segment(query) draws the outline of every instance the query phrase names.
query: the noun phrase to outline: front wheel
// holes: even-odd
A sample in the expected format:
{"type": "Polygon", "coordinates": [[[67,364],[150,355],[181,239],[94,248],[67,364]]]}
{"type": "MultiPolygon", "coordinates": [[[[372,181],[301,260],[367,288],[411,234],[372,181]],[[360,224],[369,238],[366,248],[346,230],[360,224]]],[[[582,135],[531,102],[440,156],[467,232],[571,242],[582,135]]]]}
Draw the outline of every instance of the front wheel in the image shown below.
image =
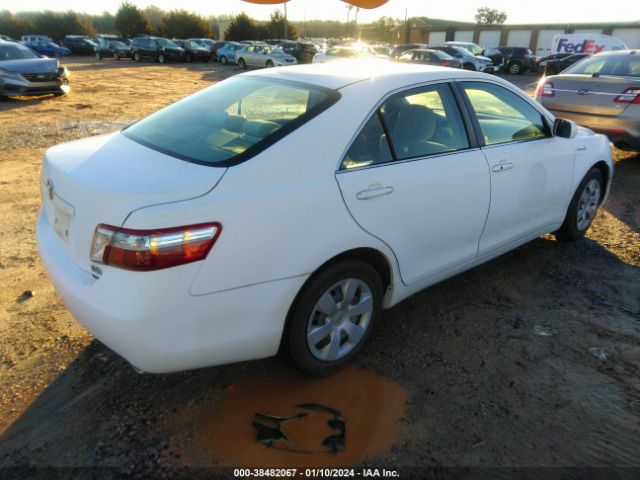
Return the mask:
{"type": "Polygon", "coordinates": [[[221,56],[219,60],[222,65],[227,65],[227,60],[226,56],[221,56]]]}
{"type": "Polygon", "coordinates": [[[274,65],[273,61],[269,60],[266,63],[266,67],[269,68],[275,67],[274,66],[274,65]]]}
{"type": "Polygon", "coordinates": [[[570,203],[564,222],[560,229],[555,232],[556,238],[562,240],[576,240],[583,237],[587,230],[590,226],[596,214],[603,196],[604,187],[604,183],[601,171],[594,166],[586,175],[577,189],[570,203]]]}
{"type": "Polygon", "coordinates": [[[139,52],[135,52],[134,55],[134,61],[139,62],[141,61],[141,58],[139,52]]]}
{"type": "Polygon", "coordinates": [[[245,70],[247,66],[245,60],[242,58],[241,57],[238,61],[238,65],[241,69],[245,70]]]}
{"type": "Polygon", "coordinates": [[[383,286],[379,275],[375,269],[368,264],[359,260],[349,260],[331,266],[312,277],[295,302],[290,314],[284,340],[286,349],[295,365],[303,372],[315,376],[324,376],[335,372],[353,359],[361,349],[380,315],[382,308],[383,286]]]}
{"type": "Polygon", "coordinates": [[[164,64],[165,62],[165,58],[163,54],[159,54],[161,55],[158,55],[158,61],[159,63],[164,64]]]}
{"type": "Polygon", "coordinates": [[[96,52],[96,54],[95,55],[97,60],[101,60],[102,57],[100,52],[96,52]]]}
{"type": "Polygon", "coordinates": [[[474,65],[470,63],[465,63],[462,68],[466,70],[473,71],[477,70],[476,69],[474,65]]]}
{"type": "Polygon", "coordinates": [[[508,72],[511,74],[520,74],[522,69],[520,64],[517,62],[513,62],[509,65],[508,70],[508,72]]]}

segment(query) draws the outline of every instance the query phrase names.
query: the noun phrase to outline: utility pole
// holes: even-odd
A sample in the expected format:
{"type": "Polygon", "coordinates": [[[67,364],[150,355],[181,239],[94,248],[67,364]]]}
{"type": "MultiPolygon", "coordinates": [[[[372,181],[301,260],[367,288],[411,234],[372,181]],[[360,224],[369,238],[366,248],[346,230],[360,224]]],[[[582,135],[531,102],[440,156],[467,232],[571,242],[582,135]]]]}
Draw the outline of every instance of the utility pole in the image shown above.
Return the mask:
{"type": "Polygon", "coordinates": [[[350,13],[353,6],[349,4],[349,5],[346,6],[347,10],[347,14],[346,31],[346,37],[349,38],[349,27],[350,13]]]}
{"type": "Polygon", "coordinates": [[[356,7],[355,18],[355,32],[356,40],[359,40],[358,27],[358,16],[360,9],[359,7],[356,7]]]}
{"type": "Polygon", "coordinates": [[[284,2],[284,38],[285,40],[288,39],[288,29],[287,10],[287,4],[288,3],[284,2]]]}

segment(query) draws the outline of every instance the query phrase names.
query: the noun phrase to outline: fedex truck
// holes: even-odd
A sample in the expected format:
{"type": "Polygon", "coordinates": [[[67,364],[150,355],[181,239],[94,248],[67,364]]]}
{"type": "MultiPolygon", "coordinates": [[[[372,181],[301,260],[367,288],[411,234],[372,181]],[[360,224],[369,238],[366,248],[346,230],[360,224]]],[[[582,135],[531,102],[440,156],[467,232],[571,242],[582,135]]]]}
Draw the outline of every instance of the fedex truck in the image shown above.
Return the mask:
{"type": "Polygon", "coordinates": [[[561,34],[554,37],[552,48],[552,52],[557,53],[566,53],[570,54],[581,53],[585,53],[594,54],[602,51],[617,50],[624,50],[628,49],[627,45],[615,38],[607,35],[601,34],[575,33],[573,34],[561,34]]]}

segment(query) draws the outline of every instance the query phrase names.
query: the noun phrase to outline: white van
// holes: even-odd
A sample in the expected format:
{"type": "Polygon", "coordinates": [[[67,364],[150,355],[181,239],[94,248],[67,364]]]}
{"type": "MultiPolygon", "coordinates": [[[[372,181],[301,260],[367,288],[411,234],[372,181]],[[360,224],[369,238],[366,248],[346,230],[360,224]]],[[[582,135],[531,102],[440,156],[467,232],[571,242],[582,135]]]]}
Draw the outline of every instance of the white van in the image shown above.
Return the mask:
{"type": "Polygon", "coordinates": [[[555,53],[566,53],[570,54],[579,53],[587,53],[594,54],[602,51],[619,50],[624,50],[628,49],[627,45],[616,38],[602,34],[575,33],[573,34],[561,34],[555,36],[550,50],[555,53]]]}

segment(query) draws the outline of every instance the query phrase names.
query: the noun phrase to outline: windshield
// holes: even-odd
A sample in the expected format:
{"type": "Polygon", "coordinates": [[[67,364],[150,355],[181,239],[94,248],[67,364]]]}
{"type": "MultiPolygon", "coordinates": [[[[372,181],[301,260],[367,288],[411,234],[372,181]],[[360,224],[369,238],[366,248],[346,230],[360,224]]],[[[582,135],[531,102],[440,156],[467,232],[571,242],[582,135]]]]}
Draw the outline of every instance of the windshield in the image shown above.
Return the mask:
{"type": "Polygon", "coordinates": [[[462,56],[469,57],[473,56],[471,52],[465,48],[455,46],[451,48],[453,48],[455,52],[461,54],[462,56]]]}
{"type": "Polygon", "coordinates": [[[637,78],[640,77],[640,58],[627,54],[621,55],[598,55],[587,58],[576,63],[564,71],[565,74],[585,74],[592,75],[594,74],[603,75],[633,77],[637,78]]]}
{"type": "Polygon", "coordinates": [[[29,48],[25,46],[18,44],[4,44],[0,46],[0,61],[23,59],[41,58],[29,48]]]}
{"type": "Polygon", "coordinates": [[[144,145],[184,160],[207,165],[226,165],[244,160],[256,154],[333,104],[340,97],[337,92],[301,83],[257,77],[234,77],[219,83],[155,113],[124,130],[122,134],[144,145]]]}
{"type": "MultiPolygon", "coordinates": [[[[283,55],[285,54],[284,50],[280,47],[275,47],[271,49],[270,53],[272,54],[279,55],[283,55]]],[[[267,53],[269,53],[268,51],[267,53]]]]}

